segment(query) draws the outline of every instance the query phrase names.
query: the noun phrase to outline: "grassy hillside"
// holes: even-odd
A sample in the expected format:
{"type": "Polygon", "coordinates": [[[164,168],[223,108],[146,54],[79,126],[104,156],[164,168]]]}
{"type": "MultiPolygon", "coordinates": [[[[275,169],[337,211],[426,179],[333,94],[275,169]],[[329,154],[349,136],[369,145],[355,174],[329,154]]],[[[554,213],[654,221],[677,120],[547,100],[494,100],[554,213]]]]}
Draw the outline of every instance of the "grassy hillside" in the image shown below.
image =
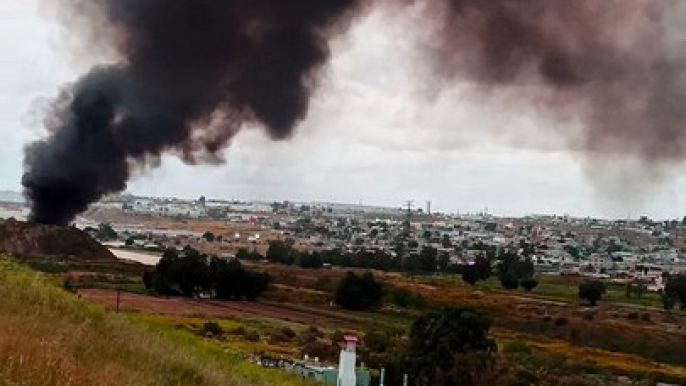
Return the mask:
{"type": "Polygon", "coordinates": [[[48,277],[0,258],[0,359],[0,385],[81,386],[116,385],[239,385],[244,386],[301,385],[306,383],[283,372],[266,370],[238,359],[180,331],[160,330],[145,323],[135,316],[118,315],[90,304],[63,290],[48,277]]]}

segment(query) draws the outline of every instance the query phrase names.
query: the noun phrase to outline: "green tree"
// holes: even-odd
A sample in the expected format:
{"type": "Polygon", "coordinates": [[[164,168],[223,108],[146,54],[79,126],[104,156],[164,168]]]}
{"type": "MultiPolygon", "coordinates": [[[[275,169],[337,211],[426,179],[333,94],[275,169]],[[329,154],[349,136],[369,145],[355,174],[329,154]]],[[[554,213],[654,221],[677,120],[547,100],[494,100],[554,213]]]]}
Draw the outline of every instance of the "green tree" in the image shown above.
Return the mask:
{"type": "Polygon", "coordinates": [[[591,306],[596,306],[598,300],[600,300],[602,296],[605,292],[606,288],[605,284],[599,281],[587,281],[579,285],[579,298],[583,299],[588,300],[591,306]]]}
{"type": "Polygon", "coordinates": [[[266,259],[271,262],[279,263],[288,265],[292,265],[295,261],[292,249],[289,245],[284,242],[280,240],[276,240],[269,243],[269,247],[266,254],[266,259]]]}
{"type": "Polygon", "coordinates": [[[564,248],[565,251],[571,255],[574,259],[578,259],[581,255],[579,248],[575,246],[571,245],[565,245],[564,248]]]}
{"type": "Polygon", "coordinates": [[[538,286],[539,282],[535,279],[534,278],[531,278],[520,281],[520,285],[527,291],[531,291],[538,286]]]}
{"type": "Polygon", "coordinates": [[[450,254],[447,252],[441,252],[438,257],[438,269],[442,272],[448,271],[448,267],[450,263],[450,254]]]}
{"type": "Polygon", "coordinates": [[[492,267],[490,259],[486,255],[480,254],[475,258],[474,262],[474,266],[479,280],[487,280],[491,277],[492,273],[492,267]]]}
{"type": "Polygon", "coordinates": [[[420,309],[425,307],[427,303],[426,299],[420,295],[409,290],[402,288],[395,287],[387,284],[384,288],[384,301],[404,308],[413,308],[420,309]]]}
{"type": "Polygon", "coordinates": [[[217,298],[228,300],[252,300],[256,299],[258,295],[267,290],[271,279],[268,274],[251,272],[245,270],[238,259],[228,260],[213,258],[210,262],[210,269],[212,284],[214,290],[217,298]]]}
{"type": "Polygon", "coordinates": [[[307,252],[305,253],[298,254],[298,258],[297,258],[299,266],[303,268],[315,269],[323,267],[323,261],[321,255],[317,252],[307,252]]]}
{"type": "Polygon", "coordinates": [[[486,316],[472,309],[451,307],[427,312],[416,319],[411,328],[405,362],[410,371],[416,378],[420,385],[430,385],[438,372],[448,372],[454,364],[454,357],[459,354],[486,353],[494,353],[498,350],[495,342],[487,336],[492,322],[486,316]]]}
{"type": "Polygon", "coordinates": [[[203,239],[208,242],[214,242],[216,238],[215,234],[211,232],[207,231],[209,232],[205,232],[202,236],[202,240],[203,239]]]}
{"type": "Polygon", "coordinates": [[[117,232],[113,228],[110,223],[101,223],[98,228],[96,234],[96,239],[104,241],[116,240],[118,236],[117,232]]]}
{"type": "Polygon", "coordinates": [[[478,272],[478,268],[474,265],[462,265],[462,271],[461,275],[464,282],[468,283],[469,285],[474,286],[480,279],[478,272]]]}
{"type": "Polygon", "coordinates": [[[517,277],[514,273],[510,272],[508,272],[500,276],[500,281],[503,288],[509,290],[514,290],[518,288],[519,286],[519,281],[517,277]]]}
{"type": "Polygon", "coordinates": [[[672,308],[678,301],[681,309],[686,309],[686,275],[682,274],[675,275],[669,276],[665,285],[664,294],[667,298],[668,302],[672,304],[672,308]]]}
{"type": "Polygon", "coordinates": [[[191,296],[200,293],[213,294],[216,298],[231,300],[252,300],[268,288],[271,279],[267,273],[257,273],[246,271],[238,259],[226,260],[201,254],[195,249],[187,247],[181,255],[174,249],[167,249],[158,263],[154,272],[146,272],[143,276],[143,282],[149,291],[162,295],[174,295],[191,296]]]}
{"type": "Polygon", "coordinates": [[[371,272],[367,272],[361,277],[352,272],[348,272],[346,276],[340,283],[336,290],[334,297],[334,302],[343,308],[355,310],[361,310],[373,308],[380,305],[382,298],[382,287],[375,279],[371,272]]]}
{"type": "Polygon", "coordinates": [[[438,264],[438,251],[435,247],[426,246],[421,249],[419,257],[420,262],[421,266],[421,270],[426,273],[432,273],[436,271],[438,264]]]}

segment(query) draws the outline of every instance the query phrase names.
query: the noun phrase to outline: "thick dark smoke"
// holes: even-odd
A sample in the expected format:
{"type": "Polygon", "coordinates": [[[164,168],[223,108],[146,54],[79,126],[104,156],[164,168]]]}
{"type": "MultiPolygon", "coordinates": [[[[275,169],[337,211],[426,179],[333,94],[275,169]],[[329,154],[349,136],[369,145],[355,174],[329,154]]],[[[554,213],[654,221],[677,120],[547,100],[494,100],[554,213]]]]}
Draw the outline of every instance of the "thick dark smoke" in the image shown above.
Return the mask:
{"type": "Polygon", "coordinates": [[[90,19],[94,26],[87,32],[102,34],[94,42],[109,41],[120,57],[120,64],[96,68],[79,80],[57,99],[49,122],[50,138],[27,146],[23,183],[26,195],[32,205],[31,220],[43,223],[65,224],[104,195],[125,189],[131,164],[157,159],[164,150],[178,150],[187,162],[215,158],[236,132],[247,123],[261,125],[275,140],[288,137],[297,123],[306,116],[311,92],[316,85],[317,72],[329,57],[328,39],[345,26],[351,11],[358,8],[355,0],[61,0],[61,10],[67,14],[70,24],[90,19]]]}
{"type": "Polygon", "coordinates": [[[540,110],[564,119],[579,121],[585,130],[581,143],[573,144],[585,152],[599,157],[634,156],[651,165],[683,160],[686,156],[686,60],[678,45],[677,26],[669,24],[668,17],[679,10],[670,0],[525,0],[446,0],[433,3],[427,14],[438,18],[436,42],[432,49],[439,74],[448,80],[459,78],[473,80],[485,91],[508,87],[522,99],[537,105],[540,110]]]}
{"type": "MultiPolygon", "coordinates": [[[[124,190],[132,167],[157,161],[163,151],[176,151],[188,162],[221,162],[221,151],[244,125],[262,126],[274,139],[287,139],[308,110],[309,100],[316,88],[319,71],[330,57],[329,40],[346,29],[369,6],[401,7],[420,4],[420,0],[58,0],[70,23],[81,25],[90,19],[89,37],[94,44],[107,44],[117,52],[118,64],[95,68],[57,97],[47,124],[52,135],[27,147],[23,184],[32,208],[31,218],[36,222],[65,224],[104,195],[124,190]]],[[[587,153],[636,156],[650,164],[679,161],[686,157],[686,131],[681,127],[686,120],[686,66],[676,47],[666,18],[674,8],[665,0],[423,0],[426,25],[417,26],[434,32],[430,47],[424,47],[443,86],[448,87],[455,80],[467,80],[486,90],[510,87],[544,110],[565,119],[580,121],[586,132],[580,147],[587,153]]]]}

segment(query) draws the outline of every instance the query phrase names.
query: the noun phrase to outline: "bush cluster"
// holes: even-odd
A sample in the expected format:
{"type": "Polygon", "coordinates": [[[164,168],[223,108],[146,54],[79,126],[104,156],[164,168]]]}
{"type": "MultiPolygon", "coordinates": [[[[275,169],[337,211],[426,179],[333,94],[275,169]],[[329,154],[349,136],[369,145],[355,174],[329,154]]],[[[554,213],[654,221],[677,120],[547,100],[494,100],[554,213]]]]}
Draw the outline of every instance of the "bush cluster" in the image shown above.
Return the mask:
{"type": "Polygon", "coordinates": [[[208,295],[215,298],[227,300],[253,300],[268,288],[271,278],[267,273],[257,273],[246,271],[238,260],[226,260],[201,254],[192,248],[186,248],[181,255],[174,249],[166,249],[154,272],[147,272],[143,277],[144,284],[149,291],[162,295],[196,296],[202,294],[208,295]]]}

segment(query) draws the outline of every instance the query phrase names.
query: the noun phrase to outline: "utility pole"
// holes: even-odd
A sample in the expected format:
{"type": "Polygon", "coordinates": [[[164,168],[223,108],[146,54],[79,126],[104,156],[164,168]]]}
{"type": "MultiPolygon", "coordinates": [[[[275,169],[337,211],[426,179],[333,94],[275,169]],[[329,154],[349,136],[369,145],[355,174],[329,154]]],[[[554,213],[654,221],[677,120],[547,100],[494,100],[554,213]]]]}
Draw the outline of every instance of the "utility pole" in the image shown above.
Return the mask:
{"type": "Polygon", "coordinates": [[[404,202],[407,209],[407,210],[406,214],[408,222],[411,218],[412,214],[412,210],[414,206],[415,201],[413,200],[408,200],[404,202]]]}
{"type": "Polygon", "coordinates": [[[409,236],[411,227],[411,223],[412,211],[414,204],[414,200],[407,200],[405,203],[406,209],[407,207],[406,217],[405,232],[407,236],[409,236]]]}
{"type": "Polygon", "coordinates": [[[119,288],[117,288],[116,297],[116,313],[119,313],[120,311],[121,290],[120,288],[119,288]]]}

